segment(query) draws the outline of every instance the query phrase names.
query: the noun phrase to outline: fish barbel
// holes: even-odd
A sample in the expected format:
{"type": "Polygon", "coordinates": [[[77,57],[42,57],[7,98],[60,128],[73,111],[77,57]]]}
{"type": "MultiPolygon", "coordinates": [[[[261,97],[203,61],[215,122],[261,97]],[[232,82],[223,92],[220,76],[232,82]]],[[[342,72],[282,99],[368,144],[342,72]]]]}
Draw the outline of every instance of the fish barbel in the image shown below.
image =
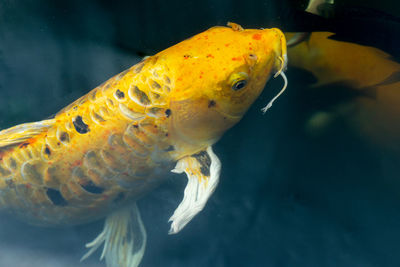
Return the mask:
{"type": "Polygon", "coordinates": [[[44,225],[70,225],[79,224],[107,217],[103,232],[91,243],[86,245],[90,249],[84,259],[104,243],[102,258],[106,259],[107,266],[137,266],[142,258],[146,241],[146,234],[135,201],[164,180],[169,172],[187,173],[188,181],[183,200],[170,219],[172,223],[170,233],[177,233],[202,209],[218,183],[221,164],[211,147],[226,131],[239,121],[262,91],[268,78],[275,74],[282,74],[286,66],[286,44],[284,35],[279,29],[247,30],[234,23],[229,23],[229,27],[214,27],[146,59],[112,78],[60,111],[52,119],[19,125],[0,132],[0,208],[12,213],[30,223],[44,225]]]}

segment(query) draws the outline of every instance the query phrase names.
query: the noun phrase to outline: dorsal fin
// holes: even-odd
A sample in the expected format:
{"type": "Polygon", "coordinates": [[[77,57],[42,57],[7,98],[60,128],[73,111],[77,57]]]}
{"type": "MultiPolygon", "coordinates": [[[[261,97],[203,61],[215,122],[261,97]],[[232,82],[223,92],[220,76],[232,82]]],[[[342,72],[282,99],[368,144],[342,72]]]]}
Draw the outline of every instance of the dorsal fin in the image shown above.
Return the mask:
{"type": "Polygon", "coordinates": [[[17,145],[26,141],[27,140],[32,138],[46,131],[50,127],[54,124],[55,120],[50,118],[49,120],[45,120],[37,122],[27,123],[22,124],[0,131],[0,150],[6,147],[17,145]]]}

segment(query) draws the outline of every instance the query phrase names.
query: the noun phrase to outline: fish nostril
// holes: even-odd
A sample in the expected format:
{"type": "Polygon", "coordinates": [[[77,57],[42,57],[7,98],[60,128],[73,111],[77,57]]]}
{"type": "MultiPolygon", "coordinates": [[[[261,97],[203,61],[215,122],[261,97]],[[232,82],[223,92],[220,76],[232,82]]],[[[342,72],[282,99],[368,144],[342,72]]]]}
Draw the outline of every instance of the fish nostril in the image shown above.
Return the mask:
{"type": "Polygon", "coordinates": [[[252,53],[251,52],[248,56],[248,58],[252,63],[253,61],[253,65],[256,61],[257,63],[258,58],[257,55],[256,55],[252,53]]]}

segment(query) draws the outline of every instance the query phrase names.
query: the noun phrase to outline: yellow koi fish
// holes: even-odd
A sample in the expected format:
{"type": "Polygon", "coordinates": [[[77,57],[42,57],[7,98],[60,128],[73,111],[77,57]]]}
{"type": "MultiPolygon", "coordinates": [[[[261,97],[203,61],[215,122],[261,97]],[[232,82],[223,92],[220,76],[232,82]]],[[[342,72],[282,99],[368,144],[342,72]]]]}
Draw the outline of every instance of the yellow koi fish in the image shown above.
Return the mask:
{"type": "MultiPolygon", "coordinates": [[[[347,94],[353,97],[331,106],[329,110],[316,111],[307,122],[306,128],[311,131],[318,131],[335,119],[340,118],[348,122],[349,126],[369,142],[377,145],[382,148],[398,151],[400,150],[400,129],[399,125],[400,109],[400,64],[394,60],[390,55],[375,47],[360,45],[355,43],[345,42],[329,39],[335,34],[328,32],[314,32],[297,41],[302,35],[287,34],[288,44],[294,44],[288,50],[291,65],[311,72],[317,80],[313,87],[334,86],[338,88],[346,86],[347,94]]],[[[326,98],[319,101],[332,101],[326,98]]]]}
{"type": "MultiPolygon", "coordinates": [[[[83,259],[89,256],[104,243],[102,257],[106,259],[107,266],[137,266],[143,257],[146,240],[146,233],[135,201],[164,180],[169,172],[186,173],[188,180],[183,199],[170,219],[172,223],[170,233],[178,233],[196,214],[200,212],[215,189],[219,179],[221,164],[211,147],[225,132],[239,121],[262,91],[269,76],[281,74],[285,81],[284,91],[287,82],[283,72],[286,66],[286,44],[284,35],[279,29],[245,30],[235,23],[229,23],[229,27],[214,27],[148,58],[110,79],[57,113],[53,119],[19,125],[0,132],[0,208],[15,214],[30,223],[45,225],[71,225],[84,223],[106,217],[104,229],[96,239],[86,246],[90,249],[83,259]]],[[[275,97],[266,108],[270,107],[275,97]]]]}

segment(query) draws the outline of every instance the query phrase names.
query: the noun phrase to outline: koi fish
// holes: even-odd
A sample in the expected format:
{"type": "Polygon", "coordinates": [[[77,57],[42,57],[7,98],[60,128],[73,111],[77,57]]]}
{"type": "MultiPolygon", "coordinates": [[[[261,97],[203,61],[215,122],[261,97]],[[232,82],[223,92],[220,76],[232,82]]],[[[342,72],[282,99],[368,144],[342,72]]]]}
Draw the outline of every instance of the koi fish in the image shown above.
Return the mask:
{"type": "MultiPolygon", "coordinates": [[[[211,148],[226,131],[239,121],[262,91],[270,76],[281,74],[285,81],[281,94],[288,84],[283,72],[287,64],[285,36],[279,29],[244,29],[235,23],[229,23],[227,27],[214,27],[152,56],[110,79],[60,111],[51,119],[19,125],[0,132],[0,207],[32,224],[57,226],[81,224],[106,217],[104,228],[98,237],[86,245],[89,251],[83,256],[84,260],[104,243],[101,259],[105,258],[107,266],[138,266],[143,256],[146,242],[146,233],[136,203],[139,198],[165,180],[168,173],[186,173],[188,180],[183,199],[170,219],[171,223],[170,235],[178,232],[201,211],[218,184],[221,163],[211,148]]],[[[263,110],[270,107],[275,98],[263,110]]]]}
{"type": "Polygon", "coordinates": [[[319,102],[331,103],[320,110],[314,111],[306,124],[306,130],[319,132],[333,121],[340,118],[347,122],[353,130],[368,141],[377,145],[382,148],[400,150],[399,142],[400,130],[399,126],[400,108],[400,64],[394,60],[390,55],[375,47],[360,45],[355,43],[332,40],[334,33],[326,32],[310,32],[305,39],[303,35],[286,34],[291,46],[288,50],[291,66],[306,70],[313,74],[316,80],[311,89],[313,98],[320,98],[319,102]],[[303,38],[299,43],[299,37],[303,38]]]}

